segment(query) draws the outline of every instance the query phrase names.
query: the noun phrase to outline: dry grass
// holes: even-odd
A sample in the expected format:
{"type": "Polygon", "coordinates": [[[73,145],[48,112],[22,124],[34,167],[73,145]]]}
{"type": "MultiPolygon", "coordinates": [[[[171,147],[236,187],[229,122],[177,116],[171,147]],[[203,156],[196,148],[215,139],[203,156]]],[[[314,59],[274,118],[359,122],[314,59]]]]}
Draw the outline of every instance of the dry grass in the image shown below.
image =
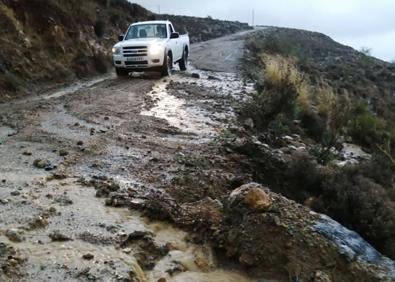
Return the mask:
{"type": "Polygon", "coordinates": [[[290,85],[294,88],[297,93],[296,101],[299,108],[303,111],[308,111],[311,107],[312,103],[311,98],[312,86],[311,86],[303,73],[299,71],[292,59],[279,56],[264,55],[261,58],[264,62],[266,66],[265,71],[265,77],[266,81],[272,85],[277,87],[281,87],[284,83],[290,85]]]}

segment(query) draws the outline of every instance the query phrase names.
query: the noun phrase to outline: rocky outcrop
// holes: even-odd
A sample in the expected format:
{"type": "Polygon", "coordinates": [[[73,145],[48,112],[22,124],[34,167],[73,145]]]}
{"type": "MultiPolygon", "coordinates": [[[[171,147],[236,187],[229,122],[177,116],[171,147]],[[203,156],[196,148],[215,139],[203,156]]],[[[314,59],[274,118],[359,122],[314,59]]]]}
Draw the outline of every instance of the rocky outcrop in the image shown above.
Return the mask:
{"type": "Polygon", "coordinates": [[[228,256],[237,258],[241,264],[273,277],[274,273],[284,273],[284,277],[278,276],[279,280],[286,281],[288,275],[295,281],[390,281],[395,278],[394,274],[395,266],[393,262],[379,254],[359,236],[336,223],[328,218],[312,212],[308,209],[275,193],[255,183],[251,183],[238,188],[231,193],[227,200],[224,211],[226,225],[222,226],[223,230],[216,239],[220,241],[228,256]]]}

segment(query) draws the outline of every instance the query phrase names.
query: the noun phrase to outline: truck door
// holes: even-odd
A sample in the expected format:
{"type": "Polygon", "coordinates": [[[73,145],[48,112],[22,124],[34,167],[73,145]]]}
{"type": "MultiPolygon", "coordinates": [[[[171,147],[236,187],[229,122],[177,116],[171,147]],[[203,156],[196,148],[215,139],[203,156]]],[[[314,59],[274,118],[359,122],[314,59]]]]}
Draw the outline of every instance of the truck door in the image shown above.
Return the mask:
{"type": "MultiPolygon", "coordinates": [[[[179,61],[177,60],[181,59],[183,50],[182,42],[183,41],[179,38],[175,39],[170,39],[171,45],[170,45],[172,49],[173,53],[173,60],[175,61],[179,61]]],[[[174,28],[173,28],[172,24],[169,24],[169,33],[171,36],[171,33],[175,32],[174,28]]]]}

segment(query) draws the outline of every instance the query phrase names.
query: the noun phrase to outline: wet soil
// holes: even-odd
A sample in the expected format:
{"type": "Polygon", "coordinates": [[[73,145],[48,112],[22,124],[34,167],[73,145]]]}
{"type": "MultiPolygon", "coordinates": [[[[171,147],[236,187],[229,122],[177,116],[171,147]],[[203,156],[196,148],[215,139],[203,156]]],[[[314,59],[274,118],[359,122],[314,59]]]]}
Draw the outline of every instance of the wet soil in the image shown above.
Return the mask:
{"type": "MultiPolygon", "coordinates": [[[[0,248],[6,250],[0,254],[0,281],[243,281],[256,281],[238,267],[218,257],[212,246],[205,241],[193,240],[193,232],[186,232],[167,222],[153,220],[141,213],[139,199],[165,191],[169,186],[174,187],[174,180],[185,167],[189,153],[206,152],[235,120],[234,107],[245,98],[245,94],[253,90],[252,85],[242,81],[236,72],[237,60],[219,60],[217,69],[212,65],[203,70],[191,68],[185,73],[177,71],[169,78],[159,78],[156,74],[137,75],[124,79],[106,77],[73,86],[38,97],[0,104],[0,248]]],[[[242,54],[242,34],[207,43],[210,49],[193,46],[192,62],[198,66],[206,61],[212,63],[215,58],[209,57],[211,48],[224,44],[222,57],[232,58],[236,49],[242,54]]]]}

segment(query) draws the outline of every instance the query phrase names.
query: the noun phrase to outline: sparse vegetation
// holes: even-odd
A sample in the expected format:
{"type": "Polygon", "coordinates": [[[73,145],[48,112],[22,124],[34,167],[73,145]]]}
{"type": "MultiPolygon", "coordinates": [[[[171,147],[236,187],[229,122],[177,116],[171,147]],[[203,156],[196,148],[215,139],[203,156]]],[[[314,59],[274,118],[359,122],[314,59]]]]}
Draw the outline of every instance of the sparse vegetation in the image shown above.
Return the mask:
{"type": "Polygon", "coordinates": [[[395,75],[390,65],[370,57],[368,52],[359,53],[347,47],[340,45],[323,35],[295,30],[274,28],[271,32],[264,32],[250,36],[247,45],[245,75],[257,82],[257,92],[244,111],[245,118],[252,117],[256,126],[256,134],[274,134],[274,141],[285,135],[300,134],[305,141],[311,145],[311,149],[305,154],[293,155],[287,166],[274,160],[267,156],[251,156],[255,161],[258,181],[270,184],[273,189],[318,211],[329,215],[358,232],[388,256],[395,257],[395,201],[394,197],[395,181],[395,126],[392,118],[395,114],[391,105],[395,104],[394,97],[388,94],[395,89],[395,84],[386,78],[395,75]],[[332,150],[341,144],[342,140],[348,140],[357,143],[373,154],[372,160],[353,166],[337,167],[332,164],[337,157],[332,150]],[[252,62],[256,62],[254,67],[250,67],[252,62]]]}

